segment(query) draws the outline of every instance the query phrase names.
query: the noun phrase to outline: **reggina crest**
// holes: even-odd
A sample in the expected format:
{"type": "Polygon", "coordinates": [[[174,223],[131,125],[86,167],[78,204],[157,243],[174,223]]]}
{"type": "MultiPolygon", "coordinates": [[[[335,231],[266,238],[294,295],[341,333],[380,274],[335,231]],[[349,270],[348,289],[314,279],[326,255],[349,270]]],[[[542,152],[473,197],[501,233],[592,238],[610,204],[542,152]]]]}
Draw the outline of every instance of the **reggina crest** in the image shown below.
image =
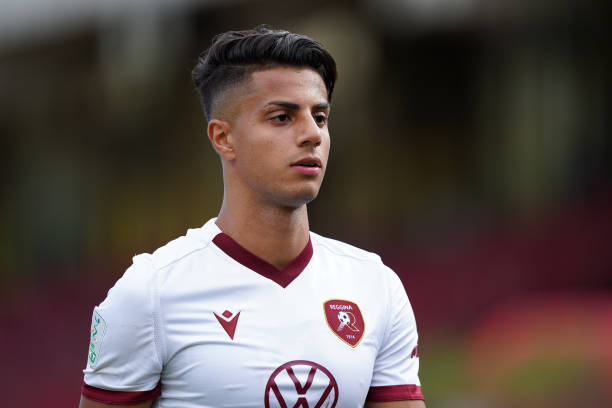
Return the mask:
{"type": "Polygon", "coordinates": [[[365,327],[365,324],[360,310],[357,304],[346,300],[336,299],[332,299],[324,302],[324,312],[328,326],[336,336],[352,347],[356,347],[362,339],[365,327]]]}

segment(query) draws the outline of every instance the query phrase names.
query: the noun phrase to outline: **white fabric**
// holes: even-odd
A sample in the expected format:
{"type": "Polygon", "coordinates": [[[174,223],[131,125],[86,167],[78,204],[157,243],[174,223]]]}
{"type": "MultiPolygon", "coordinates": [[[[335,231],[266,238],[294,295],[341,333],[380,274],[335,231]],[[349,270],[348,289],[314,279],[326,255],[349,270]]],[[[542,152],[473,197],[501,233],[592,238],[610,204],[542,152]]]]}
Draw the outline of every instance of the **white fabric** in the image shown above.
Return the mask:
{"type": "MultiPolygon", "coordinates": [[[[213,238],[221,232],[212,219],[201,228],[188,231],[187,235],[171,242],[153,253],[133,257],[133,264],[109,292],[107,298],[95,309],[107,324],[95,368],[85,368],[84,383],[96,388],[118,391],[140,391],[153,389],[161,379],[162,394],[153,407],[173,408],[178,407],[263,407],[266,388],[273,372],[287,362],[302,360],[313,362],[329,371],[337,383],[337,407],[362,407],[370,386],[405,385],[420,385],[418,377],[419,358],[411,355],[417,344],[417,334],[413,312],[400,280],[375,254],[311,233],[313,255],[305,269],[285,288],[240,264],[213,243],[213,238]],[[343,299],[358,304],[365,324],[363,339],[353,348],[336,336],[326,321],[323,304],[329,299],[343,299]],[[214,315],[220,316],[227,310],[238,315],[233,341],[214,315]]],[[[329,381],[323,370],[316,369],[311,388],[299,395],[286,370],[280,372],[274,381],[281,385],[280,390],[287,406],[293,407],[301,396],[314,408],[329,381]]],[[[309,366],[294,365],[294,372],[302,387],[307,384],[309,366]]],[[[270,407],[283,406],[269,389],[268,402],[270,407]]],[[[333,402],[335,390],[331,390],[328,400],[333,402]]]]}

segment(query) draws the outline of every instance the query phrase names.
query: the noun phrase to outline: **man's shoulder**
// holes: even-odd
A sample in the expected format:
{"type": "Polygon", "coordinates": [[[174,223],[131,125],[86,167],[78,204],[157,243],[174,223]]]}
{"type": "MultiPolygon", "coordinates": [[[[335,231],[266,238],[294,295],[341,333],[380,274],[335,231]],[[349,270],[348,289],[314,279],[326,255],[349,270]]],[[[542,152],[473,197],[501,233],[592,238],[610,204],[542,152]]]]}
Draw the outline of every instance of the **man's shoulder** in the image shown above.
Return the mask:
{"type": "Polygon", "coordinates": [[[155,270],[163,269],[180,261],[188,257],[192,254],[208,247],[217,233],[214,218],[199,228],[188,229],[185,234],[168,242],[151,253],[145,253],[134,256],[133,261],[134,265],[140,265],[143,267],[148,267],[155,270]]]}
{"type": "Polygon", "coordinates": [[[311,238],[313,247],[322,250],[329,255],[332,256],[344,257],[353,259],[357,261],[368,262],[374,263],[383,266],[382,261],[379,255],[373,252],[368,251],[338,240],[322,236],[315,233],[311,232],[311,238]]]}
{"type": "Polygon", "coordinates": [[[396,272],[384,264],[380,256],[376,253],[362,249],[347,243],[337,240],[321,236],[315,233],[311,232],[311,239],[314,249],[324,258],[324,262],[334,262],[339,261],[351,269],[352,273],[365,273],[368,277],[372,274],[383,281],[394,287],[401,286],[401,282],[396,272]]]}

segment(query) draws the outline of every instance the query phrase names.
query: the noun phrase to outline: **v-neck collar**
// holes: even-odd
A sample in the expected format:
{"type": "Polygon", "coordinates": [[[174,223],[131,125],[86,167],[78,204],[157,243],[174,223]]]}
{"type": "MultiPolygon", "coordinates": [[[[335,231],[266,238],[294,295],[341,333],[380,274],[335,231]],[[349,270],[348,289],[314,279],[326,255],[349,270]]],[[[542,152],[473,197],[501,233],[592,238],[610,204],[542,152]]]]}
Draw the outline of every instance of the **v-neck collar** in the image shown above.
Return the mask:
{"type": "Polygon", "coordinates": [[[280,270],[274,266],[250,252],[239,244],[227,234],[220,232],[213,239],[213,243],[229,256],[239,263],[268,279],[273,281],[285,289],[292,281],[298,277],[308,264],[313,254],[313,249],[310,237],[306,246],[298,256],[288,265],[284,268],[280,270]]]}

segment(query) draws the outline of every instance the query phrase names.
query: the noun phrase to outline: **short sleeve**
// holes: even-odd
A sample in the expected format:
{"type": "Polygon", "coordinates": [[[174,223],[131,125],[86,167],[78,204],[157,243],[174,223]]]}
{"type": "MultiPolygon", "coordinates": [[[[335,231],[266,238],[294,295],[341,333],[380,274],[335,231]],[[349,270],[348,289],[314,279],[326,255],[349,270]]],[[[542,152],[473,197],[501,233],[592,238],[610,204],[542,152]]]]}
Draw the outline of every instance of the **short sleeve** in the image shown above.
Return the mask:
{"type": "Polygon", "coordinates": [[[91,327],[89,348],[82,392],[85,397],[101,402],[115,404],[133,404],[154,399],[161,395],[160,379],[162,364],[156,332],[155,311],[156,307],[154,269],[145,256],[134,257],[134,263],[109,291],[106,299],[99,305],[94,308],[91,327]]]}
{"type": "Polygon", "coordinates": [[[375,360],[372,380],[367,400],[381,402],[424,399],[418,375],[419,366],[418,345],[418,336],[414,314],[406,293],[400,280],[393,271],[388,270],[392,276],[390,285],[387,310],[389,318],[383,339],[375,360]]]}

